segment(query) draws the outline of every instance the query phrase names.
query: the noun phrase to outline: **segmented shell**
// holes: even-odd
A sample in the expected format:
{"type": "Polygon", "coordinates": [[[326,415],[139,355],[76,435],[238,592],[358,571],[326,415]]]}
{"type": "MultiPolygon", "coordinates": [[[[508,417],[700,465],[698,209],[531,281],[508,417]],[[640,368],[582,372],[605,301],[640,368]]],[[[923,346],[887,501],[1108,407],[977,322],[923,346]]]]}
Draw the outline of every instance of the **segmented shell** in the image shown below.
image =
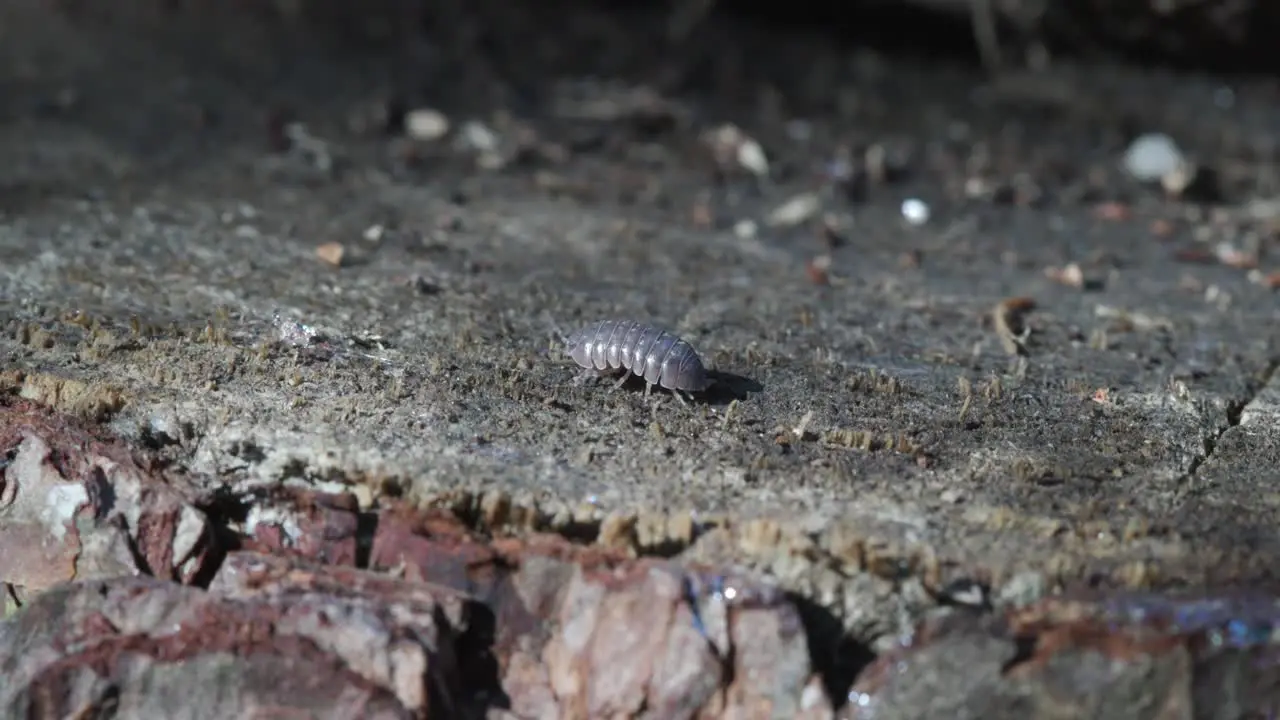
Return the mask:
{"type": "Polygon", "coordinates": [[[698,392],[706,390],[711,383],[700,357],[688,342],[668,331],[639,322],[623,320],[606,320],[585,327],[572,334],[567,340],[567,353],[581,367],[603,371],[624,369],[645,379],[647,383],[675,391],[698,392]]]}

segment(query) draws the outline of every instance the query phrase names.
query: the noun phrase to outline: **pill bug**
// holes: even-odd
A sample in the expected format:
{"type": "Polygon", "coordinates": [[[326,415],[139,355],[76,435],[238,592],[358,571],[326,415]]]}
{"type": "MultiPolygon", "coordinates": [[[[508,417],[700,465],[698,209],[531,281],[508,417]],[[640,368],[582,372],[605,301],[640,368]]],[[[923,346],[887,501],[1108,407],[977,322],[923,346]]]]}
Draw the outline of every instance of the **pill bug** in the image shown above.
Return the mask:
{"type": "Polygon", "coordinates": [[[599,372],[625,370],[615,387],[620,387],[632,373],[646,380],[646,395],[656,385],[672,391],[681,402],[685,402],[681,394],[705,391],[712,383],[698,354],[688,342],[668,331],[644,323],[624,320],[606,320],[584,327],[566,338],[566,352],[579,366],[599,372]]]}

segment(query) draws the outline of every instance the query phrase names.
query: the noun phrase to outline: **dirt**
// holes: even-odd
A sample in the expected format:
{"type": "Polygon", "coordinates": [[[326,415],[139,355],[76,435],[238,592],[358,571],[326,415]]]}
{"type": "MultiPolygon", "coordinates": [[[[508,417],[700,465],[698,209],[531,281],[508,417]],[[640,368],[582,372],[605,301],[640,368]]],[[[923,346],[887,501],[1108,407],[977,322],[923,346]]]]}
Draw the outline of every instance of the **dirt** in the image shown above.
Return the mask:
{"type": "Polygon", "coordinates": [[[1277,193],[1276,84],[1057,62],[1037,76],[990,79],[977,64],[878,55],[811,32],[778,32],[715,15],[682,44],[666,41],[662,13],[638,10],[526,13],[486,2],[444,12],[418,37],[395,8],[370,10],[347,35],[303,19],[265,20],[232,8],[62,10],[34,0],[6,4],[0,22],[0,259],[1,353],[23,396],[103,421],[157,459],[203,479],[202,493],[302,484],[453,509],[479,530],[500,534],[546,530],[643,553],[753,569],[827,609],[861,645],[895,643],[960,582],[974,581],[999,605],[1073,588],[1272,587],[1277,548],[1276,303],[1267,274],[1276,221],[1253,211],[1277,193]],[[688,406],[641,383],[580,382],[558,339],[583,324],[616,317],[668,326],[696,346],[721,382],[688,406]],[[1169,132],[1214,181],[1211,194],[1172,196],[1126,178],[1119,161],[1130,138],[1145,131],[1169,132]],[[379,117],[430,107],[450,120],[446,137],[415,142],[379,117]],[[741,165],[734,145],[718,158],[704,135],[728,123],[765,151],[767,175],[741,165]],[[819,209],[794,226],[769,223],[774,209],[808,192],[819,209]],[[907,222],[903,201],[928,203],[928,222],[907,222]],[[651,91],[637,109],[624,102],[635,87],[651,91]],[[854,177],[838,177],[843,148],[854,177]]]}

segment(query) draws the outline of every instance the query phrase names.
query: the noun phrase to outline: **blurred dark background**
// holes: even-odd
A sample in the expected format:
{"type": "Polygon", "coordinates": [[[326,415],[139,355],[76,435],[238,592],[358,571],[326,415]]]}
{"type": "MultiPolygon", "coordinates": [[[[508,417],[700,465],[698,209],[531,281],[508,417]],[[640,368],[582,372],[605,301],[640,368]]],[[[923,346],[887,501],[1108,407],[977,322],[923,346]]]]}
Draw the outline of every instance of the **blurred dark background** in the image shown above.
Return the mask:
{"type": "MultiPolygon", "coordinates": [[[[1273,47],[1280,34],[1280,3],[1269,0],[843,0],[793,0],[786,2],[762,0],[384,0],[139,0],[129,3],[94,3],[87,0],[55,0],[50,3],[82,16],[120,17],[140,13],[158,16],[196,12],[255,14],[266,20],[320,21],[319,27],[365,40],[411,35],[418,29],[438,37],[456,32],[475,36],[475,17],[516,31],[524,24],[573,26],[581,11],[668,16],[673,30],[684,40],[694,43],[712,16],[755,24],[763,31],[816,31],[837,40],[885,52],[911,53],[979,63],[985,59],[975,38],[984,32],[987,55],[996,44],[1007,66],[1017,67],[1043,48],[1054,58],[1121,61],[1175,69],[1237,74],[1280,74],[1280,53],[1273,47]]],[[[26,4],[36,0],[6,0],[26,4]]]]}
{"type": "Polygon", "coordinates": [[[802,0],[783,3],[754,0],[716,0],[714,11],[786,26],[819,28],[883,50],[949,55],[954,58],[978,58],[974,29],[974,15],[991,19],[1008,62],[1015,65],[1029,45],[1043,44],[1053,56],[1094,60],[1103,59],[1179,69],[1229,73],[1276,74],[1280,69],[1280,55],[1275,45],[1280,29],[1280,3],[1263,0],[975,0],[952,0],[858,0],[842,3],[802,0]]]}
{"type": "MultiPolygon", "coordinates": [[[[1270,75],[1280,74],[1280,54],[1274,45],[1280,34],[1280,3],[1263,0],[844,0],[795,0],[788,2],[761,0],[559,0],[552,2],[494,4],[490,12],[534,13],[545,19],[568,17],[580,8],[625,13],[665,11],[674,29],[691,40],[712,16],[741,21],[777,31],[817,31],[836,40],[885,52],[914,54],[978,63],[984,59],[975,29],[982,25],[989,33],[985,42],[998,44],[1004,64],[1015,68],[1042,48],[1052,57],[1125,62],[1171,69],[1237,74],[1270,75]]],[[[427,23],[458,13],[452,1],[418,3],[427,23]]],[[[416,0],[399,0],[403,6],[416,0]]],[[[475,9],[477,2],[461,7],[475,9]]]]}

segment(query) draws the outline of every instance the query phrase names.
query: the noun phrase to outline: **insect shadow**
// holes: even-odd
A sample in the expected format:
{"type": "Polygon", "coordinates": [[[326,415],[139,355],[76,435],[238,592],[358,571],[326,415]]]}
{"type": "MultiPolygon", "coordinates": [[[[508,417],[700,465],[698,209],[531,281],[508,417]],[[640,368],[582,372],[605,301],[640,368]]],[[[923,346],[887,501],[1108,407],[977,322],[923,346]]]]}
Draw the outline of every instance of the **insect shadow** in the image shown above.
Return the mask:
{"type": "MultiPolygon", "coordinates": [[[[746,400],[750,393],[758,393],[763,391],[763,385],[751,378],[731,373],[709,369],[705,373],[713,382],[706,390],[695,394],[685,394],[691,403],[701,403],[713,406],[724,406],[735,400],[746,400]]],[[[644,392],[647,385],[644,378],[628,373],[625,378],[619,375],[619,386],[627,391],[644,392]]],[[[671,394],[675,392],[655,385],[647,389],[653,394],[671,394]]],[[[593,377],[603,378],[611,375],[603,372],[593,377]]]]}
{"type": "Polygon", "coordinates": [[[764,386],[759,382],[750,378],[732,373],[722,371],[708,370],[707,375],[713,382],[709,388],[702,394],[705,401],[709,404],[719,406],[728,404],[734,400],[746,400],[750,394],[763,392],[764,386]]]}

